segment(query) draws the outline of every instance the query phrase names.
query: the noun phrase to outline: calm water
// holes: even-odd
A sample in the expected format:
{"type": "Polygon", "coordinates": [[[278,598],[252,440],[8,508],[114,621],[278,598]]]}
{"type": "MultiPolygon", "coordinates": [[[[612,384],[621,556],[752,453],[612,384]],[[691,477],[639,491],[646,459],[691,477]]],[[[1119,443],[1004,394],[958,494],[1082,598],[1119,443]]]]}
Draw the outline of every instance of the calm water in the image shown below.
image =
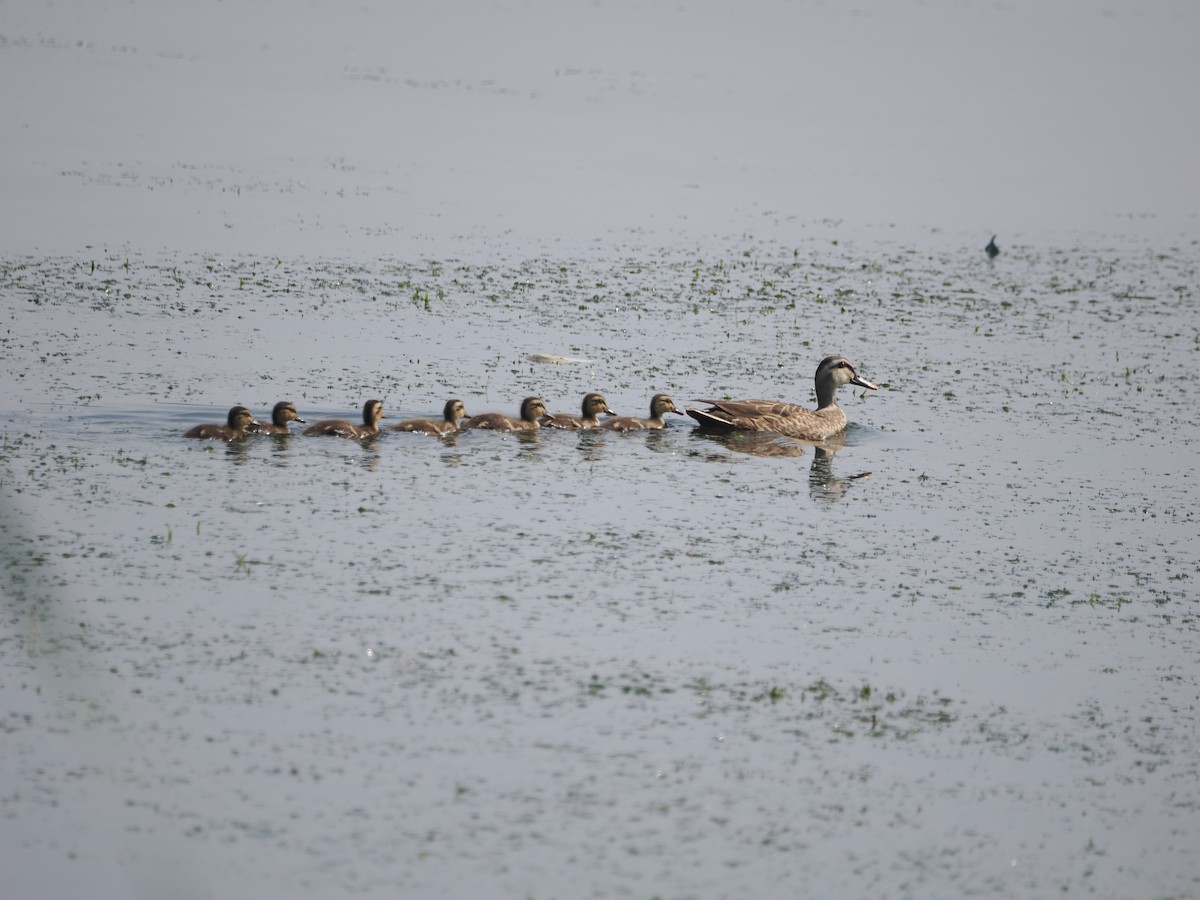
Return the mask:
{"type": "Polygon", "coordinates": [[[4,12],[0,70],[29,86],[0,98],[19,135],[6,145],[0,273],[0,558],[6,580],[0,630],[0,854],[12,896],[794,897],[1194,897],[1200,810],[1196,473],[1200,246],[1179,143],[1163,140],[1124,167],[1149,128],[1194,129],[1151,104],[1098,145],[1090,112],[1117,106],[1137,87],[1167,100],[1185,84],[1192,55],[1167,52],[1196,18],[1190,7],[1046,13],[1021,6],[860,8],[768,3],[735,14],[716,7],[414,7],[404,29],[377,13],[197,5],[132,14],[65,5],[4,12]],[[650,397],[769,396],[810,403],[815,362],[838,351],[882,390],[839,394],[852,425],[828,447],[701,435],[682,417],[654,434],[384,435],[372,442],[259,437],[231,446],[184,440],[181,432],[242,402],[261,414],[286,397],[308,418],[355,417],[365,398],[382,397],[389,417],[435,414],[455,395],[473,412],[510,411],[533,392],[561,411],[598,389],[619,413],[645,415],[650,397]],[[1083,89],[1063,124],[1038,78],[1054,81],[1066,33],[1083,89]],[[1052,129],[1039,146],[1016,127],[1028,118],[1052,129]],[[990,262],[981,250],[995,227],[1003,254],[990,262]]]}

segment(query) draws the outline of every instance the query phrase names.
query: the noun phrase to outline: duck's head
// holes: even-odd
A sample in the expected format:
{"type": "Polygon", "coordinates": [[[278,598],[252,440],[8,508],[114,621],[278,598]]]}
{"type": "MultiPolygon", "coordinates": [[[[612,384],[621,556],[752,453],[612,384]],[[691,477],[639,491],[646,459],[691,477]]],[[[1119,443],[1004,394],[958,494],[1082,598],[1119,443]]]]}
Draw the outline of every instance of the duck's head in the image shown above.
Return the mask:
{"type": "Polygon", "coordinates": [[[682,411],[678,410],[670,396],[664,393],[659,393],[652,397],[650,408],[652,418],[661,418],[666,412],[671,412],[684,415],[682,411]]]}
{"type": "Polygon", "coordinates": [[[383,404],[381,400],[373,399],[365,402],[363,409],[363,420],[365,425],[369,427],[375,426],[379,420],[386,417],[383,413],[383,404]]]}
{"type": "Polygon", "coordinates": [[[451,399],[445,404],[444,411],[444,420],[455,424],[456,425],[466,416],[464,402],[458,399],[451,399]]]}
{"type": "Polygon", "coordinates": [[[602,414],[610,416],[617,415],[614,411],[609,408],[605,399],[601,394],[593,392],[585,395],[582,401],[582,412],[584,418],[594,418],[602,414]]]}
{"type": "Polygon", "coordinates": [[[229,410],[227,418],[228,427],[236,431],[243,431],[249,426],[258,424],[250,410],[243,406],[235,406],[229,410]]]}
{"type": "Polygon", "coordinates": [[[852,384],[871,390],[878,390],[876,385],[858,376],[852,364],[846,358],[839,356],[829,356],[822,360],[817,369],[815,379],[820,397],[822,384],[830,384],[835,388],[848,384],[852,384]]]}
{"type": "Polygon", "coordinates": [[[521,418],[526,421],[537,422],[541,416],[553,417],[548,415],[544,401],[540,397],[533,396],[523,399],[521,406],[521,418]]]}
{"type": "Polygon", "coordinates": [[[272,423],[278,426],[286,426],[288,422],[295,421],[301,424],[306,424],[305,420],[299,416],[295,406],[291,401],[280,401],[274,406],[272,414],[272,423]]]}

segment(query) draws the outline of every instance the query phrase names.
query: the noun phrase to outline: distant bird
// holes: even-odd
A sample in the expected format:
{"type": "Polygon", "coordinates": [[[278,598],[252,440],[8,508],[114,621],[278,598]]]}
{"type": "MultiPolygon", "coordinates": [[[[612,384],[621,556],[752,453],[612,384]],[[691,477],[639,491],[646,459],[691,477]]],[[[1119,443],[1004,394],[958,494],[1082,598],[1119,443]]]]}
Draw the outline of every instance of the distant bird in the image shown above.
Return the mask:
{"type": "Polygon", "coordinates": [[[989,259],[993,259],[1001,253],[1001,252],[995,243],[995,236],[994,234],[985,248],[985,251],[989,259]]]}

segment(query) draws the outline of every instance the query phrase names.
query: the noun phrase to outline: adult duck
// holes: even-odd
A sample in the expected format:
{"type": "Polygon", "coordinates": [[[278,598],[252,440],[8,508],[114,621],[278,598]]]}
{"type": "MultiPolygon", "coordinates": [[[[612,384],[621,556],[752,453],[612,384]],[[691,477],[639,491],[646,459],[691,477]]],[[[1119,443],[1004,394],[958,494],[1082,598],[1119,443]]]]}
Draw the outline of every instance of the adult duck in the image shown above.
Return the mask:
{"type": "Polygon", "coordinates": [[[366,401],[362,411],[363,425],[355,425],[346,420],[334,419],[321,420],[311,425],[303,431],[303,435],[332,435],[355,440],[376,436],[380,433],[379,420],[383,418],[383,401],[376,399],[366,401]]]}
{"type": "Polygon", "coordinates": [[[723,401],[700,400],[711,405],[708,409],[689,408],[685,411],[703,427],[721,431],[771,431],[794,438],[817,441],[822,440],[842,430],[847,424],[846,414],[836,403],[836,391],[841,386],[850,384],[877,391],[876,385],[858,376],[852,364],[842,356],[828,356],[818,364],[814,379],[818,405],[816,411],[783,401],[757,400],[723,401]]]}

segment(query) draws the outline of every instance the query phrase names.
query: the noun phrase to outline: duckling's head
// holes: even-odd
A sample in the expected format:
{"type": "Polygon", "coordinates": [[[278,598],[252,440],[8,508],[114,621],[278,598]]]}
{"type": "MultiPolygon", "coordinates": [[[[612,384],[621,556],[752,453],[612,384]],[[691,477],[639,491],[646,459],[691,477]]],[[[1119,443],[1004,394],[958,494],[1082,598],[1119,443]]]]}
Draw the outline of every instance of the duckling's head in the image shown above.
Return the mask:
{"type": "Polygon", "coordinates": [[[458,399],[451,399],[445,404],[444,411],[444,420],[456,424],[466,416],[464,402],[458,399]]]}
{"type": "Polygon", "coordinates": [[[582,401],[582,412],[584,418],[594,418],[601,414],[612,416],[616,413],[609,408],[605,399],[601,394],[593,392],[585,395],[582,401]]]}
{"type": "Polygon", "coordinates": [[[227,418],[228,427],[236,431],[244,431],[247,427],[258,424],[250,410],[243,406],[235,406],[230,409],[227,418]]]}
{"type": "Polygon", "coordinates": [[[382,401],[377,399],[373,399],[365,402],[363,409],[363,420],[365,425],[369,427],[375,426],[379,419],[384,418],[382,401]]]}
{"type": "Polygon", "coordinates": [[[288,422],[295,421],[301,424],[306,424],[305,420],[300,417],[293,403],[289,401],[280,401],[274,406],[272,414],[272,423],[278,426],[286,426],[288,422]]]}
{"type": "Polygon", "coordinates": [[[661,418],[666,412],[671,412],[683,415],[684,413],[677,409],[672,398],[668,395],[664,393],[660,393],[653,396],[651,403],[651,418],[661,418]]]}
{"type": "Polygon", "coordinates": [[[858,376],[853,366],[846,358],[839,356],[827,356],[818,366],[815,378],[818,388],[818,396],[821,396],[821,384],[829,383],[833,385],[835,389],[846,384],[853,384],[871,390],[878,390],[876,385],[858,376]]]}
{"type": "Polygon", "coordinates": [[[524,399],[521,405],[521,418],[526,421],[536,422],[540,417],[548,415],[546,409],[545,403],[540,397],[532,396],[524,399]]]}

